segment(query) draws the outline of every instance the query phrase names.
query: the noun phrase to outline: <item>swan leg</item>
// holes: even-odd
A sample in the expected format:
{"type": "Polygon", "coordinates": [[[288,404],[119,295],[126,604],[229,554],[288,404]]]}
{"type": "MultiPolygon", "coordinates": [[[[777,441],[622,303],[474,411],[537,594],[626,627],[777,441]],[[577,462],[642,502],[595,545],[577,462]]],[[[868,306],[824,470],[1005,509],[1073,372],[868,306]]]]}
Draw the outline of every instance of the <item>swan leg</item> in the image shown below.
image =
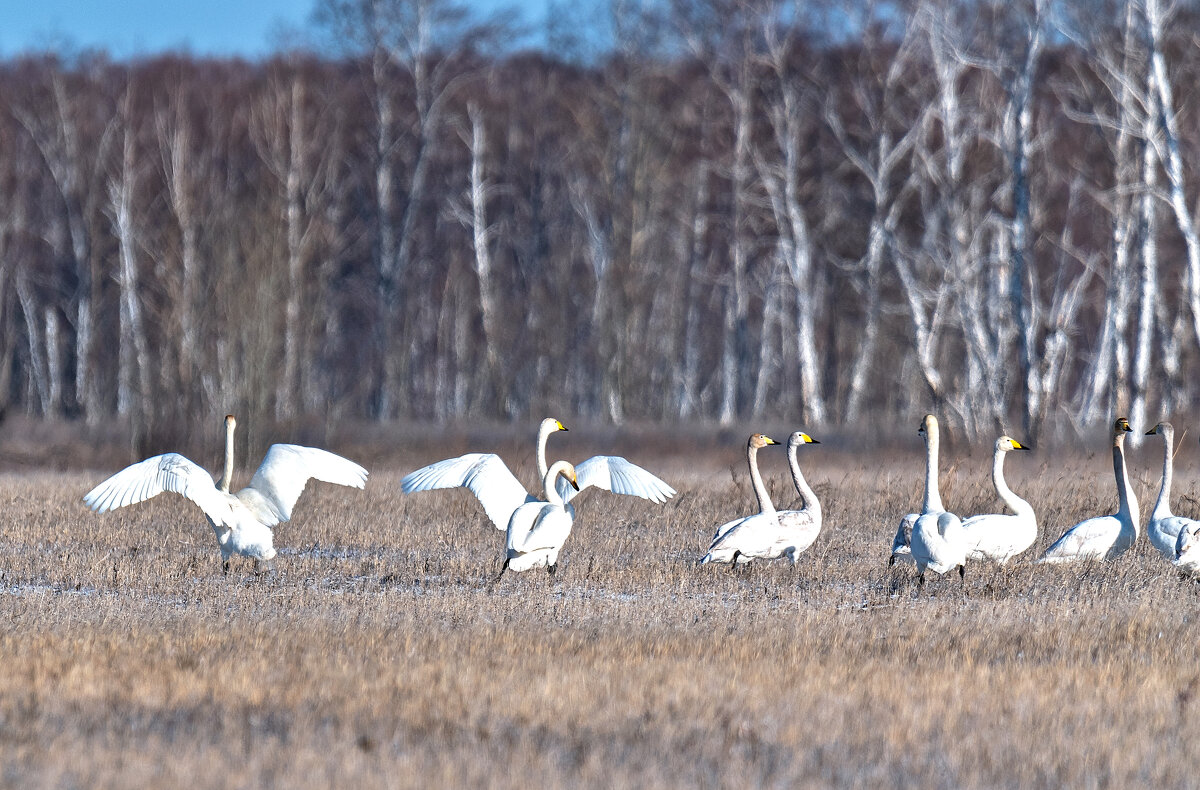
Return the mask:
{"type": "Polygon", "coordinates": [[[555,576],[557,569],[557,563],[547,564],[547,571],[550,577],[555,576]]]}
{"type": "Polygon", "coordinates": [[[922,587],[925,581],[923,572],[919,573],[917,578],[918,580],[918,587],[922,587]]]}
{"type": "Polygon", "coordinates": [[[222,576],[228,576],[230,569],[230,560],[228,557],[224,557],[222,561],[222,576]]]}
{"type": "Polygon", "coordinates": [[[961,583],[965,585],[965,564],[958,565],[958,570],[960,577],[961,583]]]}
{"type": "Polygon", "coordinates": [[[731,572],[736,572],[738,568],[738,558],[742,555],[739,549],[735,549],[732,556],[730,560],[730,566],[731,572]]]}
{"type": "Polygon", "coordinates": [[[895,560],[895,555],[893,554],[889,556],[888,563],[888,567],[890,568],[894,566],[895,560]]]}
{"type": "Polygon", "coordinates": [[[488,585],[489,592],[500,580],[506,571],[508,570],[511,558],[506,557],[499,572],[488,585]]]}

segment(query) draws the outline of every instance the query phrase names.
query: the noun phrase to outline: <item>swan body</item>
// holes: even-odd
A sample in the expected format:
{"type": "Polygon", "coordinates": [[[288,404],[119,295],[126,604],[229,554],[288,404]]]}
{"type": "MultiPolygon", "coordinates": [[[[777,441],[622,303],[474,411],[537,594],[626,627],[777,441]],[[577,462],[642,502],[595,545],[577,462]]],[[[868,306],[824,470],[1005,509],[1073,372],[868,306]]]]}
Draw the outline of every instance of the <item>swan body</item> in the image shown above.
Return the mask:
{"type": "Polygon", "coordinates": [[[1139,533],[1139,514],[1137,501],[1128,477],[1123,448],[1125,434],[1132,431],[1126,418],[1120,418],[1115,422],[1112,435],[1114,472],[1118,491],[1119,505],[1117,514],[1090,518],[1067,530],[1045,553],[1038,562],[1059,563],[1080,560],[1111,560],[1121,555],[1132,546],[1139,533]]]}
{"type": "Polygon", "coordinates": [[[709,550],[700,563],[746,563],[752,558],[743,556],[739,546],[723,544],[725,537],[736,529],[747,528],[747,534],[773,533],[778,530],[779,524],[777,514],[758,469],[757,460],[757,451],[763,447],[780,444],[775,440],[762,434],[752,434],[747,443],[747,459],[753,488],[759,508],[759,513],[733,520],[719,526],[715,533],[709,550]]]}
{"type": "MultiPolygon", "coordinates": [[[[478,498],[495,529],[506,531],[514,511],[523,504],[537,504],[545,501],[527,492],[501,459],[495,453],[472,453],[434,463],[406,475],[400,483],[404,493],[466,486],[478,498]]],[[[621,457],[611,456],[595,456],[573,467],[577,481],[577,489],[564,478],[559,478],[556,490],[563,501],[568,502],[581,490],[594,486],[615,493],[637,496],[661,503],[676,493],[674,489],[652,474],[621,457]]],[[[539,479],[544,481],[549,473],[546,457],[546,445],[550,433],[569,430],[557,419],[547,418],[540,423],[537,441],[537,459],[539,479]]]]}
{"type": "Polygon", "coordinates": [[[1177,545],[1181,530],[1193,526],[1200,526],[1200,522],[1173,514],[1170,507],[1170,501],[1173,473],[1174,429],[1170,422],[1161,422],[1145,435],[1162,435],[1164,440],[1164,458],[1161,485],[1159,495],[1146,527],[1147,536],[1154,547],[1169,561],[1175,561],[1177,557],[1177,545]]]}
{"type": "Polygon", "coordinates": [[[202,467],[176,452],[159,455],[131,465],[99,484],[84,497],[85,502],[94,512],[103,513],[143,501],[166,491],[181,494],[199,506],[216,534],[222,557],[222,568],[227,574],[231,556],[236,554],[252,558],[256,563],[270,561],[275,555],[272,526],[290,519],[295,504],[310,479],[358,488],[364,488],[368,472],[358,464],[324,450],[287,444],[275,444],[270,447],[249,485],[236,492],[229,492],[233,469],[233,441],[236,419],[231,415],[226,417],[225,469],[219,485],[202,467]]]}
{"type": "Polygon", "coordinates": [[[559,551],[572,531],[575,509],[559,495],[555,483],[556,478],[562,479],[569,486],[577,485],[577,471],[568,461],[558,461],[550,467],[543,480],[544,500],[522,504],[514,510],[506,529],[506,557],[501,570],[501,576],[507,569],[519,572],[545,566],[551,575],[555,572],[559,551]]]}
{"type": "MultiPolygon", "coordinates": [[[[803,432],[795,432],[789,438],[787,448],[793,481],[802,500],[801,510],[776,511],[773,519],[759,514],[719,528],[704,562],[729,562],[736,555],[736,562],[745,562],[755,558],[771,559],[786,556],[795,564],[799,554],[809,548],[819,533],[822,520],[821,506],[814,493],[803,477],[798,464],[797,451],[802,444],[814,444],[819,442],[803,432]]],[[[757,463],[752,465],[752,474],[757,473],[757,463]]],[[[769,496],[764,499],[769,504],[769,496]]]]}
{"type": "Polygon", "coordinates": [[[1006,454],[1013,450],[1029,451],[1030,447],[1006,436],[1000,436],[995,443],[992,478],[998,496],[1013,513],[1009,514],[988,514],[972,516],[962,522],[967,548],[967,559],[993,561],[1004,565],[1014,556],[1028,549],[1037,540],[1037,525],[1035,513],[1031,505],[1013,493],[1006,484],[1003,473],[1003,465],[1006,454]]]}

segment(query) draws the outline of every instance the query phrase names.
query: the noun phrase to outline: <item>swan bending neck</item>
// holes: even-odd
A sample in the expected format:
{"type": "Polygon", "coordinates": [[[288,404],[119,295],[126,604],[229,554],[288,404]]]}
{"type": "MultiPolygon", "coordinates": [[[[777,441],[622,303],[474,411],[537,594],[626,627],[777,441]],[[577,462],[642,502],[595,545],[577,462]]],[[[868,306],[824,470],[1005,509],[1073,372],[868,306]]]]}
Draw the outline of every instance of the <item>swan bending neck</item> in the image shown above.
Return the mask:
{"type": "Polygon", "coordinates": [[[565,473],[571,469],[571,464],[565,460],[555,462],[548,470],[543,478],[544,490],[544,500],[550,504],[561,507],[565,505],[565,501],[558,491],[556,485],[556,479],[561,473],[566,477],[565,473]]]}
{"type": "Polygon", "coordinates": [[[798,445],[790,445],[789,450],[789,465],[793,480],[802,501],[802,510],[811,511],[819,514],[822,508],[813,490],[807,483],[801,471],[798,461],[798,445]]]}
{"type": "Polygon", "coordinates": [[[1007,485],[1003,470],[1006,451],[997,449],[994,456],[992,475],[993,485],[1000,499],[1017,515],[1023,515],[1032,510],[1028,503],[1016,495],[1007,485]]]}

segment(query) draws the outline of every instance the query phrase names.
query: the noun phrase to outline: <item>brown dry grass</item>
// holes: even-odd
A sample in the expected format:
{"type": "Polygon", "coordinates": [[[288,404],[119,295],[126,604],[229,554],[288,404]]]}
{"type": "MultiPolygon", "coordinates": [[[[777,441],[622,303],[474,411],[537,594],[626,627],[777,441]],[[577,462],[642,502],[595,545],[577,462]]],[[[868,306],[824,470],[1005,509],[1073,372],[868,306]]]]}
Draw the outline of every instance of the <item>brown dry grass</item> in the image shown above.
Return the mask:
{"type": "MultiPolygon", "coordinates": [[[[87,513],[79,499],[102,473],[33,473],[0,475],[0,785],[13,787],[604,786],[881,786],[903,784],[940,787],[1189,786],[1197,756],[1196,589],[1176,576],[1145,542],[1116,563],[1063,569],[971,567],[966,586],[936,578],[918,594],[905,572],[889,572],[883,562],[895,523],[920,498],[918,474],[880,471],[883,463],[825,448],[805,453],[809,475],[827,506],[827,529],[798,565],[761,564],[744,573],[696,565],[714,525],[750,507],[741,450],[735,445],[716,453],[642,460],[676,483],[681,495],[664,507],[593,493],[580,502],[580,519],[553,584],[543,572],[509,576],[489,595],[502,541],[465,491],[401,496],[399,476],[440,453],[426,449],[374,471],[366,493],[321,486],[305,493],[296,520],[278,530],[277,576],[255,580],[245,566],[223,579],[212,533],[191,506],[172,496],[102,517],[87,513]]],[[[1110,509],[1114,496],[1106,454],[1010,458],[1011,485],[1040,508],[1044,546],[1071,522],[1110,509]]],[[[986,452],[977,450],[944,475],[945,501],[963,513],[993,508],[986,452]]],[[[1144,513],[1156,492],[1155,443],[1135,456],[1144,513]]],[[[791,499],[781,458],[763,455],[777,501],[791,499]]],[[[1197,491],[1194,459],[1182,455],[1176,490],[1186,497],[1197,491]]],[[[920,464],[914,452],[885,456],[920,464]]]]}

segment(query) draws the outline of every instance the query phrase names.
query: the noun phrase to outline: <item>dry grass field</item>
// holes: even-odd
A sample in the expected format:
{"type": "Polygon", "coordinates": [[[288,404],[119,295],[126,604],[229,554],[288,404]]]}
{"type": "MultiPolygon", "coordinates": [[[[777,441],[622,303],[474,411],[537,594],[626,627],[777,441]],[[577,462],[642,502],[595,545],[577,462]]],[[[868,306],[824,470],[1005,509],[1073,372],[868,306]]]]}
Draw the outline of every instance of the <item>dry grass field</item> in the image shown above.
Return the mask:
{"type": "MultiPolygon", "coordinates": [[[[1133,552],[1113,563],[1063,568],[970,566],[966,583],[935,577],[918,592],[908,570],[889,570],[884,563],[895,523],[919,501],[922,445],[914,433],[910,447],[859,454],[830,442],[802,453],[808,476],[826,505],[826,529],[798,565],[757,563],[744,572],[698,565],[714,525],[752,507],[741,439],[674,453],[667,437],[654,448],[620,448],[676,485],[680,495],[663,507],[593,491],[578,501],[580,517],[553,581],[543,572],[509,575],[490,593],[485,585],[497,570],[503,541],[467,492],[399,493],[401,474],[472,444],[404,450],[376,463],[366,492],[316,485],[303,494],[295,520],[278,528],[276,574],[256,579],[244,563],[223,579],[213,535],[197,509],[174,495],[100,517],[85,511],[80,496],[110,471],[7,471],[0,483],[0,787],[791,787],[920,785],[931,787],[1195,787],[1200,754],[1200,662],[1196,661],[1198,594],[1141,540],[1133,552]]],[[[1116,506],[1110,457],[1102,448],[1093,453],[1011,455],[1009,483],[1039,509],[1042,549],[1068,525],[1116,506]]],[[[963,514],[993,510],[988,450],[945,449],[944,500],[963,514]]],[[[1156,439],[1130,455],[1144,515],[1157,492],[1160,447],[1156,439]]],[[[1188,448],[1178,456],[1176,511],[1195,514],[1199,458],[1188,448]]],[[[782,452],[760,454],[778,504],[793,501],[782,452]]],[[[574,458],[609,450],[575,434],[552,443],[552,454],[574,458]]],[[[530,483],[530,438],[504,443],[506,458],[530,483]]]]}

